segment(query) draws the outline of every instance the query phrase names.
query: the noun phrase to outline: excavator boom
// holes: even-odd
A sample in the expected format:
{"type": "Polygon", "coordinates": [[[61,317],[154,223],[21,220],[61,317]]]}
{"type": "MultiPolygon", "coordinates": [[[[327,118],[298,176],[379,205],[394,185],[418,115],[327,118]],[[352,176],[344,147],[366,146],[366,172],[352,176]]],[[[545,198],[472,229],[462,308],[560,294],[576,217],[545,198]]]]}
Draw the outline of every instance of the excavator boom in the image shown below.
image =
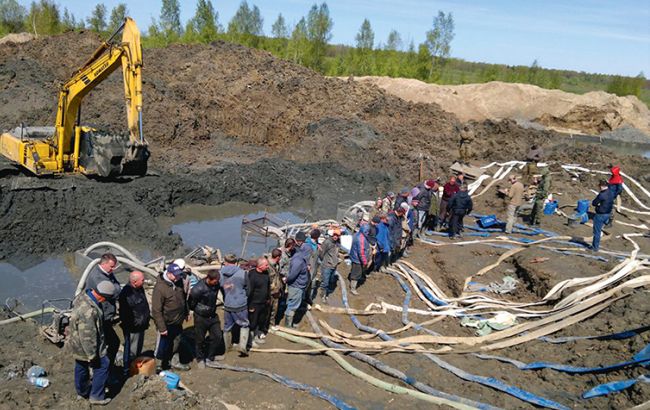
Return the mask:
{"type": "Polygon", "coordinates": [[[87,61],[73,75],[60,89],[55,126],[48,137],[44,137],[50,130],[46,127],[19,127],[13,132],[0,135],[0,153],[38,175],[80,172],[89,175],[110,176],[130,173],[141,174],[146,172],[146,164],[149,156],[148,145],[144,138],[142,130],[142,53],[139,30],[132,19],[126,18],[123,24],[107,41],[102,43],[87,61]],[[83,98],[120,66],[122,66],[128,129],[128,137],[97,135],[94,129],[80,125],[80,115],[83,98]],[[113,42],[120,32],[122,35],[120,44],[113,42]]]}

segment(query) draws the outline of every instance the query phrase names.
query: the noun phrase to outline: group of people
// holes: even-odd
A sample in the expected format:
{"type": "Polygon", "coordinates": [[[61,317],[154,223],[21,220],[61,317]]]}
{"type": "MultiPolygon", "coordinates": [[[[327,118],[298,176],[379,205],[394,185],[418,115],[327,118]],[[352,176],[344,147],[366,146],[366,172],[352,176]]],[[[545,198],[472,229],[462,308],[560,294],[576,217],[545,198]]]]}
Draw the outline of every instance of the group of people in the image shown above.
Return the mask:
{"type": "Polygon", "coordinates": [[[232,346],[232,329],[239,326],[239,351],[246,356],[251,346],[264,342],[272,310],[276,310],[281,286],[278,272],[283,254],[280,249],[274,249],[270,254],[260,258],[245,271],[234,254],[226,255],[221,269],[209,269],[201,279],[186,266],[183,259],[174,260],[157,278],[149,305],[144,289],[145,275],[139,271],[130,271],[129,282],[122,287],[113,273],[119,263],[113,253],[102,254],[99,262],[87,275],[84,291],[75,298],[70,318],[68,345],[75,360],[75,387],[79,398],[88,399],[91,404],[104,405],[112,400],[104,394],[106,387],[111,384],[109,376],[117,374],[119,381],[128,377],[133,360],[142,354],[146,332],[152,319],[157,332],[155,354],[157,370],[175,369],[188,370],[189,366],[181,362],[179,352],[183,324],[190,319],[191,311],[194,323],[195,355],[199,369],[215,360],[223,360],[224,355],[218,352],[223,341],[227,350],[232,346]],[[122,375],[115,363],[121,342],[114,326],[120,324],[123,336],[122,375]],[[219,292],[223,293],[224,324],[223,331],[217,311],[219,292]]]}
{"type": "MultiPolygon", "coordinates": [[[[189,370],[189,366],[181,362],[178,351],[184,322],[193,317],[196,361],[199,368],[224,359],[224,354],[233,347],[233,332],[238,329],[239,339],[237,349],[242,356],[247,356],[250,349],[264,343],[269,328],[279,323],[283,306],[285,327],[293,327],[300,308],[320,297],[320,303],[327,303],[328,297],[334,290],[340,258],[342,228],[333,225],[322,231],[314,225],[308,235],[301,231],[256,261],[242,264],[234,254],[225,255],[221,269],[209,269],[200,277],[189,269],[183,259],[174,260],[158,277],[154,286],[150,305],[144,291],[145,275],[139,271],[131,271],[128,283],[122,286],[113,273],[118,264],[116,255],[105,253],[87,277],[84,291],[75,298],[70,319],[69,345],[75,360],[75,387],[80,398],[89,399],[92,404],[107,404],[111,399],[105,396],[105,388],[119,351],[120,339],[114,327],[118,323],[123,333],[122,377],[128,377],[130,365],[143,351],[146,330],[153,318],[157,336],[155,354],[157,369],[189,370]],[[223,328],[217,313],[221,298],[223,302],[223,328]]],[[[351,266],[348,278],[351,294],[358,295],[358,288],[371,271],[380,271],[407,253],[415,238],[427,230],[448,229],[450,239],[462,236],[463,218],[472,212],[473,205],[463,173],[458,173],[441,186],[439,180],[429,179],[410,189],[404,187],[397,196],[391,192],[376,201],[372,208],[359,219],[348,253],[351,266]]],[[[603,226],[611,222],[614,199],[622,192],[621,168],[612,166],[610,181],[600,181],[601,191],[592,203],[595,208],[592,249],[598,250],[603,226]]],[[[524,186],[517,175],[509,175],[510,188],[502,191],[508,198],[505,232],[512,232],[517,213],[524,201],[524,186]]],[[[537,184],[530,224],[538,224],[543,203],[550,190],[550,177],[546,167],[533,181],[537,184]]]]}

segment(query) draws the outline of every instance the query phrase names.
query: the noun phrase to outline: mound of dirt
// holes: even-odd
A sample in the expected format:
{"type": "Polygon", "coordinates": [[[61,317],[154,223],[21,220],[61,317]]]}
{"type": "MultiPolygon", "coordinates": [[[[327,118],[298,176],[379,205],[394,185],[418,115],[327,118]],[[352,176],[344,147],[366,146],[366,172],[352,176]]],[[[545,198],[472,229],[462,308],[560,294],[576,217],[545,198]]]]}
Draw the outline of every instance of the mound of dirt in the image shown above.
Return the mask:
{"type": "Polygon", "coordinates": [[[579,95],[557,90],[548,90],[533,85],[497,82],[451,86],[443,86],[425,83],[419,80],[383,77],[356,77],[355,80],[362,83],[373,84],[407,101],[438,104],[443,110],[453,113],[462,121],[491,119],[496,120],[507,118],[529,120],[533,120],[560,132],[596,134],[617,129],[624,126],[634,127],[647,134],[646,142],[650,142],[650,111],[646,105],[634,96],[621,97],[601,91],[579,95]]]}
{"type": "Polygon", "coordinates": [[[4,36],[0,39],[0,44],[11,43],[24,43],[32,40],[37,37],[30,33],[23,32],[21,33],[11,33],[4,36]]]}
{"type": "MultiPolygon", "coordinates": [[[[301,162],[334,162],[349,169],[388,168],[408,180],[417,176],[419,158],[428,158],[425,171],[437,172],[457,155],[458,121],[455,115],[445,112],[436,104],[416,104],[406,101],[369,84],[326,77],[303,67],[274,57],[269,53],[223,42],[215,42],[209,45],[177,45],[144,51],[144,132],[152,147],[152,163],[154,167],[174,170],[178,165],[202,169],[225,161],[250,162],[266,156],[279,156],[301,162]]],[[[94,33],[70,33],[23,43],[0,45],[0,128],[13,128],[22,122],[28,125],[45,125],[54,123],[58,88],[94,50],[100,40],[94,33]]],[[[118,73],[108,78],[86,97],[82,109],[82,122],[113,133],[126,130],[121,79],[118,73]]],[[[506,159],[503,152],[488,149],[504,140],[504,134],[485,134],[475,142],[476,150],[490,152],[484,158],[489,161],[506,159]]],[[[523,153],[529,144],[551,135],[537,130],[517,130],[518,138],[506,138],[517,146],[514,152],[523,153]]],[[[504,126],[509,130],[517,128],[514,124],[504,126]]]]}

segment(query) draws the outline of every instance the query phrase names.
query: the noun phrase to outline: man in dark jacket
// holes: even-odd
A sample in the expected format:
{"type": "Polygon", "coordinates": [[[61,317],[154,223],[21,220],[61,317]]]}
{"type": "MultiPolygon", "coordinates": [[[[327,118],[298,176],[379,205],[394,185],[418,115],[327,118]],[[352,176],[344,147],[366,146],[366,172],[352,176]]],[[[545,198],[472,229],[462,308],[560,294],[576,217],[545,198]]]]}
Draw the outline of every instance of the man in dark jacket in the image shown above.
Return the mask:
{"type": "Polygon", "coordinates": [[[418,200],[418,205],[414,207],[416,208],[418,214],[417,225],[417,231],[414,236],[419,236],[424,228],[428,215],[429,209],[430,209],[433,192],[432,190],[435,185],[435,181],[430,179],[418,185],[419,192],[417,196],[412,199],[414,200],[418,200]]]}
{"type": "Polygon", "coordinates": [[[402,203],[407,203],[408,205],[409,200],[409,196],[411,191],[407,188],[405,186],[400,192],[395,201],[393,210],[395,210],[395,211],[399,209],[402,203]]]}
{"type": "Polygon", "coordinates": [[[181,363],[176,357],[180,343],[180,339],[183,329],[183,321],[188,319],[188,312],[186,302],[187,296],[184,288],[183,277],[183,271],[178,265],[171,263],[167,268],[158,278],[153,290],[152,299],[151,314],[158,332],[158,340],[156,352],[159,367],[163,370],[170,369],[170,364],[177,370],[189,370],[189,366],[181,363]]]}
{"type": "Polygon", "coordinates": [[[390,241],[392,250],[391,251],[391,263],[395,262],[401,255],[402,251],[402,244],[403,222],[405,218],[406,210],[404,207],[401,207],[393,213],[389,214],[388,218],[389,234],[390,241]]]}
{"type": "Polygon", "coordinates": [[[614,198],[614,194],[608,187],[607,181],[603,180],[600,183],[600,192],[592,202],[592,204],[595,208],[595,213],[593,217],[593,239],[591,249],[595,251],[599,251],[600,240],[603,226],[607,223],[610,215],[613,209],[614,198]]]}
{"type": "Polygon", "coordinates": [[[220,320],[216,313],[220,274],[216,269],[207,272],[207,276],[201,280],[191,289],[188,301],[188,306],[194,313],[195,347],[196,345],[196,359],[198,368],[205,368],[205,364],[210,364],[217,359],[219,361],[224,359],[223,355],[216,356],[216,354],[223,337],[220,320]],[[206,350],[206,333],[210,335],[206,350]]]}
{"type": "Polygon", "coordinates": [[[268,317],[268,310],[270,303],[270,279],[268,271],[269,267],[268,260],[264,257],[257,259],[256,267],[247,272],[247,290],[248,312],[250,324],[250,330],[253,336],[252,341],[252,346],[257,348],[257,345],[265,343],[261,336],[265,327],[265,323],[268,317]]]}
{"type": "Polygon", "coordinates": [[[287,305],[285,313],[285,325],[288,327],[293,327],[293,322],[295,313],[300,307],[302,303],[306,289],[309,283],[309,263],[311,255],[311,247],[305,243],[306,237],[305,232],[298,232],[295,237],[296,247],[296,251],[290,260],[289,273],[287,277],[288,292],[287,301],[287,305]]]}
{"type": "MultiPolygon", "coordinates": [[[[117,266],[117,259],[115,255],[111,253],[106,253],[101,256],[99,264],[94,267],[89,273],[86,280],[85,290],[94,289],[101,281],[109,281],[115,288],[115,295],[120,293],[121,287],[113,272],[117,266]]],[[[101,305],[104,316],[103,320],[104,334],[107,346],[107,356],[109,359],[112,367],[119,348],[120,342],[119,338],[113,327],[118,318],[117,315],[116,298],[109,299],[102,302],[101,305]]]]}
{"type": "Polygon", "coordinates": [[[448,204],[451,199],[459,190],[459,186],[456,181],[456,176],[451,176],[448,182],[443,186],[443,192],[440,204],[440,216],[439,221],[441,226],[449,224],[448,223],[447,219],[450,213],[449,211],[448,204]]]}
{"type": "Polygon", "coordinates": [[[349,256],[352,264],[349,276],[350,284],[350,292],[354,295],[358,295],[357,287],[360,281],[363,281],[366,273],[372,264],[371,246],[367,237],[369,230],[369,225],[362,225],[357,233],[354,235],[349,256]]]}
{"type": "Polygon", "coordinates": [[[129,278],[129,283],[123,287],[119,297],[119,308],[120,325],[123,331],[124,339],[123,366],[124,372],[124,376],[128,378],[130,362],[142,353],[145,330],[149,327],[150,315],[150,308],[143,288],[144,282],[144,274],[139,271],[131,271],[129,278]]]}
{"type": "Polygon", "coordinates": [[[329,294],[332,292],[332,278],[336,271],[339,261],[338,255],[340,246],[341,229],[335,227],[332,232],[331,236],[325,240],[319,251],[319,256],[322,260],[321,269],[320,298],[322,303],[327,303],[329,294]]]}
{"type": "Polygon", "coordinates": [[[463,224],[463,217],[468,214],[471,213],[473,206],[472,200],[467,191],[468,190],[467,185],[462,185],[459,192],[452,197],[448,204],[449,211],[451,215],[450,230],[450,239],[454,239],[459,233],[463,224]]]}
{"type": "Polygon", "coordinates": [[[224,259],[224,265],[221,269],[221,285],[224,296],[224,339],[227,350],[230,349],[232,342],[232,329],[236,323],[240,328],[240,337],[238,349],[242,355],[247,355],[247,347],[250,331],[249,326],[247,294],[247,287],[246,272],[237,265],[237,257],[233,254],[227,254],[224,259]]]}

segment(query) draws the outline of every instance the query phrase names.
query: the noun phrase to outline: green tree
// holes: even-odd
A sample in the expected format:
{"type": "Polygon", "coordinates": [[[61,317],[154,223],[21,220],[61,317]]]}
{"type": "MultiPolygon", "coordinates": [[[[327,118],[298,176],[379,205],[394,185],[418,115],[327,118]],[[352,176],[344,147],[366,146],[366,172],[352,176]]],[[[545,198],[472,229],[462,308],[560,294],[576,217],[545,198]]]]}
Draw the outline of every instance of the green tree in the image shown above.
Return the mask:
{"type": "Polygon", "coordinates": [[[363,50],[372,50],[374,45],[374,32],[368,19],[364,19],[359,31],[355,37],[356,41],[356,48],[363,50]]]}
{"type": "Polygon", "coordinates": [[[288,30],[283,15],[280,13],[275,21],[272,26],[272,34],[274,38],[281,39],[286,39],[288,36],[288,30]]]}
{"type": "Polygon", "coordinates": [[[238,9],[228,25],[228,33],[237,36],[245,35],[260,36],[263,34],[263,20],[259,9],[257,6],[249,7],[246,0],[243,0],[238,9]]]}
{"type": "Polygon", "coordinates": [[[0,35],[12,32],[18,32],[23,31],[25,27],[24,25],[26,13],[25,8],[18,4],[16,0],[0,0],[0,35]]]}
{"type": "Polygon", "coordinates": [[[30,6],[30,10],[26,20],[26,24],[30,30],[34,32],[37,35],[47,35],[56,34],[61,32],[61,25],[59,7],[51,0],[41,0],[38,2],[32,2],[30,6]]]}
{"type": "Polygon", "coordinates": [[[333,21],[330,16],[329,9],[324,1],[320,6],[314,4],[308,13],[307,22],[307,37],[310,43],[307,61],[307,65],[312,68],[322,72],[324,71],[324,59],[327,45],[332,36],[331,32],[333,27],[333,21]]]}
{"type": "Polygon", "coordinates": [[[211,0],[199,0],[197,4],[195,15],[189,24],[186,30],[194,32],[198,40],[205,43],[208,43],[216,40],[220,31],[220,27],[218,21],[218,14],[214,9],[211,0]]]}
{"type": "Polygon", "coordinates": [[[635,77],[614,76],[607,86],[607,92],[615,94],[619,96],[626,96],[631,95],[639,97],[646,81],[643,71],[635,77]]]}
{"type": "Polygon", "coordinates": [[[427,31],[425,44],[427,47],[432,59],[429,74],[429,78],[436,79],[440,77],[445,61],[449,57],[451,48],[451,42],[454,37],[454,20],[451,12],[447,13],[440,11],[433,21],[433,26],[431,30],[427,31]],[[434,78],[434,69],[436,74],[434,78]]]}
{"type": "Polygon", "coordinates": [[[160,33],[162,34],[167,42],[173,41],[179,38],[182,34],[182,28],[180,18],[180,6],[178,0],[162,0],[159,28],[160,33]]]}
{"type": "Polygon", "coordinates": [[[73,14],[69,12],[68,8],[64,8],[63,16],[61,22],[62,29],[65,33],[65,31],[69,31],[77,29],[78,24],[73,14]]]}
{"type": "Polygon", "coordinates": [[[100,3],[96,5],[87,21],[89,28],[92,30],[100,33],[106,31],[107,25],[106,20],[107,14],[107,10],[104,4],[100,3]]]}
{"type": "Polygon", "coordinates": [[[295,63],[304,64],[304,60],[308,47],[307,24],[305,19],[303,16],[293,29],[288,46],[287,55],[288,58],[295,63]]]}
{"type": "Polygon", "coordinates": [[[402,42],[401,35],[395,30],[391,30],[388,37],[387,42],[385,46],[385,50],[396,51],[400,50],[402,46],[402,42]]]}
{"type": "Polygon", "coordinates": [[[113,32],[119,28],[124,21],[127,16],[129,12],[127,7],[125,3],[120,3],[112,9],[108,26],[108,31],[113,32]]]}

